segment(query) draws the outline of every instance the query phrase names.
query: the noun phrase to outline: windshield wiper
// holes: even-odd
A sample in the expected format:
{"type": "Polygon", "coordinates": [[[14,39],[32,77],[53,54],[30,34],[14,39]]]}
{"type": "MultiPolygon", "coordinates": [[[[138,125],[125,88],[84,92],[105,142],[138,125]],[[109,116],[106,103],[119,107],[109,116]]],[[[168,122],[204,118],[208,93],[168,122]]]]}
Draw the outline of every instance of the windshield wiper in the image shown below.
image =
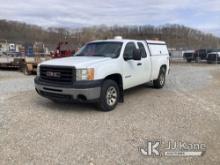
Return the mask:
{"type": "Polygon", "coordinates": [[[103,54],[95,54],[91,56],[103,57],[109,57],[103,54]]]}
{"type": "Polygon", "coordinates": [[[94,57],[110,57],[108,56],[107,56],[103,54],[96,54],[92,55],[88,56],[90,55],[81,54],[77,54],[74,56],[81,56],[94,57]]]}
{"type": "Polygon", "coordinates": [[[83,54],[77,54],[74,56],[86,56],[83,54]]]}

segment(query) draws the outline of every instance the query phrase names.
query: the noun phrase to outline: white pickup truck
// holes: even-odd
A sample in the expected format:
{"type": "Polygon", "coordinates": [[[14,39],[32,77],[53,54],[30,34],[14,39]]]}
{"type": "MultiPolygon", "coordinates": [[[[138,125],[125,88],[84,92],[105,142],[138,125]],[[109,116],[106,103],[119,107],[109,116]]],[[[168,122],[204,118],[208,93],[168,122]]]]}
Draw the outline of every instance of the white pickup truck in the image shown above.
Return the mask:
{"type": "Polygon", "coordinates": [[[86,102],[97,102],[101,110],[106,111],[113,110],[119,102],[123,102],[124,100],[123,96],[124,90],[152,81],[155,88],[162,88],[165,84],[166,77],[169,71],[169,54],[167,48],[166,43],[162,41],[138,40],[131,40],[123,39],[119,37],[114,38],[116,39],[95,41],[85,44],[73,57],[69,57],[60,59],[56,59],[44,62],[38,65],[37,74],[35,81],[35,86],[37,93],[44,97],[48,98],[54,101],[59,102],[64,100],[86,102]]]}

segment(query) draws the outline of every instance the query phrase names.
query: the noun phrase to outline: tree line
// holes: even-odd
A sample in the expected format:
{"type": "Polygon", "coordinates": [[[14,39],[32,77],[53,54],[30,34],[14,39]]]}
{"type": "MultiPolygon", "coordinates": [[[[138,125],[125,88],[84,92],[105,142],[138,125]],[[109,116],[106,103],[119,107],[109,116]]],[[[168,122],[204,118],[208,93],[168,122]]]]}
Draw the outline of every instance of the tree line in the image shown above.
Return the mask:
{"type": "Polygon", "coordinates": [[[114,36],[122,36],[123,38],[134,39],[157,39],[166,41],[169,48],[184,49],[212,48],[220,48],[220,38],[217,37],[211,34],[208,34],[198,30],[181,25],[173,24],[169,24],[161,26],[142,25],[140,26],[108,26],[102,25],[98,26],[86,27],[75,29],[59,28],[53,27],[47,28],[43,28],[39,26],[33,25],[28,24],[15,21],[0,20],[0,40],[8,40],[9,42],[32,43],[36,41],[45,43],[45,45],[52,49],[56,46],[58,42],[63,41],[67,41],[71,43],[75,48],[81,46],[85,43],[92,40],[101,39],[105,39],[114,38],[114,36]]]}

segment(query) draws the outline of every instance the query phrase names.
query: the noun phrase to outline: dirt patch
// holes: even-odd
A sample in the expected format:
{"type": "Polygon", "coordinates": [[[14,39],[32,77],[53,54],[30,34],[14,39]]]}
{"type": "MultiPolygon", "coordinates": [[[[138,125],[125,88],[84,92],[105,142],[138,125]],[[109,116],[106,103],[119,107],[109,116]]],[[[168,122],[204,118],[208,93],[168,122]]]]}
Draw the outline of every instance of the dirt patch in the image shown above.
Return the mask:
{"type": "Polygon", "coordinates": [[[90,164],[170,164],[219,164],[220,146],[220,108],[219,101],[220,97],[219,80],[219,68],[211,65],[187,65],[181,64],[171,66],[171,72],[167,79],[167,85],[161,90],[157,90],[145,85],[134,88],[125,92],[125,103],[119,104],[115,111],[105,113],[98,111],[94,105],[86,104],[58,104],[37,95],[34,90],[33,81],[33,77],[25,77],[18,75],[20,82],[16,78],[13,80],[4,81],[4,85],[0,83],[0,90],[3,91],[8,88],[8,92],[3,92],[0,96],[3,100],[0,104],[0,164],[90,164]],[[140,154],[138,147],[144,143],[144,139],[161,139],[164,141],[173,140],[184,141],[194,143],[205,143],[207,146],[207,151],[203,157],[193,158],[149,158],[140,154]],[[17,84],[17,88],[13,89],[13,84],[17,84]]]}

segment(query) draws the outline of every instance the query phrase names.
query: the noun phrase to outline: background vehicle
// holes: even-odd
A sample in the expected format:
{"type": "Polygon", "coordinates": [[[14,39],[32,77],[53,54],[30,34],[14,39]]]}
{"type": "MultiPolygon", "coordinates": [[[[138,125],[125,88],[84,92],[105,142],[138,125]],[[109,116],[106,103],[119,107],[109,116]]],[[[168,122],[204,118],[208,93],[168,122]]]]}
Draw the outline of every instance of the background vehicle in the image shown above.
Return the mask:
{"type": "Polygon", "coordinates": [[[184,51],[183,54],[183,58],[186,59],[187,62],[192,62],[190,61],[194,60],[194,55],[195,51],[184,51]]]}
{"type": "Polygon", "coordinates": [[[213,53],[209,53],[207,56],[207,63],[219,63],[220,61],[220,52],[211,52],[213,53]]]}
{"type": "Polygon", "coordinates": [[[193,62],[191,61],[200,62],[202,60],[207,60],[207,55],[212,52],[218,52],[218,49],[200,49],[196,50],[193,54],[193,52],[188,52],[190,53],[186,52],[183,56],[187,61],[188,62],[193,62]]]}
{"type": "Polygon", "coordinates": [[[207,55],[210,51],[211,52],[213,51],[210,49],[198,49],[200,50],[196,50],[194,54],[194,61],[199,62],[202,60],[206,60],[207,55]]]}
{"type": "Polygon", "coordinates": [[[169,54],[167,48],[166,43],[162,41],[158,41],[126,40],[118,37],[115,39],[109,40],[95,41],[88,43],[77,52],[74,57],[60,59],[56,59],[41,63],[38,67],[38,73],[35,82],[36,91],[41,95],[55,101],[68,100],[72,101],[73,100],[87,102],[96,102],[103,111],[109,111],[114,109],[119,102],[123,102],[123,91],[130,88],[152,81],[155,88],[162,88],[165,84],[166,76],[169,70],[169,54]]]}
{"type": "Polygon", "coordinates": [[[0,68],[9,69],[13,68],[21,70],[25,75],[29,75],[33,73],[36,73],[37,67],[38,64],[44,61],[51,59],[50,55],[49,57],[49,52],[47,55],[46,49],[43,43],[41,42],[35,42],[34,44],[28,43],[22,44],[9,44],[5,43],[4,46],[5,44],[4,55],[3,53],[0,57],[0,68]]]}
{"type": "Polygon", "coordinates": [[[76,51],[72,49],[71,45],[67,42],[59,42],[56,48],[55,52],[54,52],[51,54],[52,58],[59,58],[72,56],[75,52],[76,51]]]}

